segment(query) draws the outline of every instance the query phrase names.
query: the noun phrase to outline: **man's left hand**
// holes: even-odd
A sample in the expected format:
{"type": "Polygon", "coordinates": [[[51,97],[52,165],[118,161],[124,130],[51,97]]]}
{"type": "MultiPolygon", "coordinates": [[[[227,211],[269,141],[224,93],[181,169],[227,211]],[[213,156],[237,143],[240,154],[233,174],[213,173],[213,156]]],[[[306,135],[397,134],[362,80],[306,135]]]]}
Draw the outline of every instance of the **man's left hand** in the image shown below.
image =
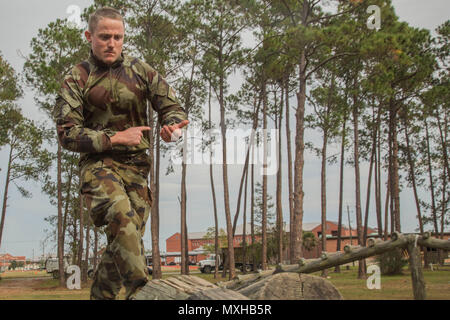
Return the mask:
{"type": "Polygon", "coordinates": [[[189,124],[189,120],[185,120],[181,122],[180,123],[168,126],[166,125],[161,129],[160,134],[162,139],[166,142],[174,142],[178,140],[181,136],[182,135],[181,130],[181,129],[189,124]]]}

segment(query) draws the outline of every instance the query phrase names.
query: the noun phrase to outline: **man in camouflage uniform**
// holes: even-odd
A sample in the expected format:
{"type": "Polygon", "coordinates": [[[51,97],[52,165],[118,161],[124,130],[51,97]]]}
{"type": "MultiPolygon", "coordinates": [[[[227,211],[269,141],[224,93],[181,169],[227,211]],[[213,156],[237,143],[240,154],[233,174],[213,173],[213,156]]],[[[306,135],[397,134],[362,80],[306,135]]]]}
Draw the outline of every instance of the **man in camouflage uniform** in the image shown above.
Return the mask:
{"type": "Polygon", "coordinates": [[[147,100],[158,113],[162,129],[160,133],[163,140],[169,142],[176,140],[181,128],[189,123],[185,113],[168,84],[154,69],[142,61],[122,53],[124,30],[123,18],[117,10],[106,7],[96,11],[89,19],[89,28],[84,35],[91,44],[91,51],[89,59],[75,66],[65,78],[54,111],[60,145],[69,150],[80,153],[81,180],[82,184],[81,191],[93,222],[97,227],[104,226],[108,244],[96,271],[91,289],[91,299],[115,299],[122,286],[126,286],[126,298],[131,300],[149,279],[146,265],[142,238],[151,207],[151,197],[147,179],[150,167],[147,152],[150,146],[148,138],[142,133],[148,131],[147,100]]]}

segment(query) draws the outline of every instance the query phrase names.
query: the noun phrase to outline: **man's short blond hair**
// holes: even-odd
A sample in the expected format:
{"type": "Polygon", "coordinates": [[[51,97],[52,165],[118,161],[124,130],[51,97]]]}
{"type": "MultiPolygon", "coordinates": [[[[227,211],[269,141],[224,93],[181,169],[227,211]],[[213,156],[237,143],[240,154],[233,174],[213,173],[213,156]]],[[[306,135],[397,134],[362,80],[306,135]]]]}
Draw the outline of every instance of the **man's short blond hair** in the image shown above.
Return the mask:
{"type": "Polygon", "coordinates": [[[122,21],[124,24],[124,20],[122,14],[118,10],[111,7],[103,7],[98,9],[95,12],[89,16],[88,27],[88,29],[90,33],[94,33],[95,30],[100,20],[104,18],[108,18],[122,21]]]}

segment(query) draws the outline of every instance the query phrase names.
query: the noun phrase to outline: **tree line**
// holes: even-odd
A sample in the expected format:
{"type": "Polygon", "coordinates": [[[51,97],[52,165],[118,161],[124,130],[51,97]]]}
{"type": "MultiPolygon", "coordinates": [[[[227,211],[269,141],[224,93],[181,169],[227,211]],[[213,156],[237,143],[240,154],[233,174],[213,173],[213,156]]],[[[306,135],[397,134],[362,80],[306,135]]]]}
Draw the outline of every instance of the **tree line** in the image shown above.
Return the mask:
{"type": "MultiPolygon", "coordinates": [[[[374,203],[378,235],[386,239],[393,231],[401,231],[400,192],[407,189],[413,190],[419,232],[430,230],[441,237],[449,223],[448,104],[449,99],[449,20],[442,24],[433,35],[427,30],[413,27],[398,19],[390,0],[350,1],[284,0],[280,1],[258,0],[235,1],[213,0],[96,0],[83,13],[84,22],[96,8],[107,5],[123,11],[126,27],[126,51],[144,60],[165,76],[173,86],[193,125],[199,126],[203,130],[220,129],[223,162],[221,177],[213,176],[213,163],[209,169],[214,221],[215,251],[219,248],[219,215],[224,215],[226,223],[228,277],[235,277],[233,239],[239,219],[251,222],[251,243],[244,246],[255,244],[255,233],[261,234],[260,256],[263,270],[268,268],[268,241],[273,238],[277,244],[270,249],[280,263],[284,258],[282,252],[287,248],[290,262],[294,263],[302,257],[304,202],[304,169],[306,152],[313,152],[321,161],[320,179],[322,235],[326,235],[327,205],[327,170],[330,165],[339,165],[340,175],[338,200],[338,235],[337,250],[341,250],[341,236],[343,220],[344,166],[354,168],[354,192],[357,238],[359,244],[366,244],[370,202],[374,203]],[[269,176],[255,174],[252,148],[248,147],[240,181],[230,186],[227,159],[227,131],[244,126],[266,130],[274,127],[279,134],[272,136],[251,134],[248,145],[261,144],[267,153],[268,139],[276,139],[279,164],[276,179],[273,226],[267,226],[271,220],[271,197],[268,192],[269,176]],[[381,15],[381,29],[368,28],[368,5],[378,5],[381,15]],[[234,93],[229,82],[237,74],[242,74],[242,86],[234,93]],[[307,141],[304,134],[309,128],[321,136],[320,143],[307,141]],[[283,216],[289,215],[289,238],[284,234],[283,216]],[[287,213],[283,213],[282,193],[288,194],[287,213]],[[217,178],[223,182],[223,195],[216,192],[217,178]],[[329,155],[330,145],[339,147],[339,155],[329,155]],[[231,196],[236,196],[237,204],[234,211],[230,204],[231,196]],[[369,172],[362,172],[360,165],[364,162],[369,164],[369,172]],[[360,175],[367,176],[368,183],[364,191],[360,175]],[[282,168],[287,170],[287,181],[282,180],[282,168]],[[223,201],[223,212],[218,211],[218,201],[223,201]],[[243,38],[252,37],[251,44],[243,38]]],[[[39,31],[30,43],[31,53],[26,58],[22,75],[27,86],[33,89],[37,106],[49,116],[47,126],[39,126],[24,117],[16,103],[22,94],[16,74],[5,60],[1,59],[1,146],[11,149],[0,230],[0,242],[4,222],[9,181],[38,180],[58,212],[48,218],[57,239],[61,270],[63,254],[70,252],[85,274],[92,231],[95,238],[93,251],[97,253],[101,232],[91,225],[79,193],[79,171],[76,165],[77,155],[61,149],[51,122],[53,106],[63,78],[73,65],[88,57],[89,46],[82,36],[83,29],[58,19],[39,31]],[[44,149],[45,142],[58,147],[56,151],[44,149]]],[[[172,149],[160,143],[157,116],[149,105],[151,156],[150,183],[154,201],[151,214],[151,232],[154,278],[161,278],[159,239],[159,194],[162,157],[172,149]]],[[[183,163],[180,182],[181,273],[188,274],[187,204],[189,183],[186,178],[189,167],[183,163]]],[[[212,158],[211,146],[214,141],[212,136],[199,147],[212,158]]],[[[365,264],[361,260],[358,277],[365,277],[365,264]]],[[[321,250],[326,250],[326,236],[320,239],[321,250]]],[[[28,193],[16,183],[24,197],[28,193]]],[[[166,173],[174,172],[169,164],[166,173]]]]}

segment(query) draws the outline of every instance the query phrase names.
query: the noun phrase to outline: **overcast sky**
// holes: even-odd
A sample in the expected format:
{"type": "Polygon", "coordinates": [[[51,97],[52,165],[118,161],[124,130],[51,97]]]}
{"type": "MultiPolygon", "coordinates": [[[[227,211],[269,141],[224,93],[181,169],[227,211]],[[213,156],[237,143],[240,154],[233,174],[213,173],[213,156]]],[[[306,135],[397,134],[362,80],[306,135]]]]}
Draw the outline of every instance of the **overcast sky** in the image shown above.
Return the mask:
{"type": "MultiPolygon", "coordinates": [[[[32,1],[20,0],[9,1],[1,0],[0,5],[0,30],[1,36],[0,51],[3,56],[18,72],[22,71],[24,60],[21,56],[27,56],[30,52],[29,44],[40,28],[45,28],[47,24],[59,18],[67,18],[72,13],[67,11],[70,6],[74,5],[83,9],[92,3],[87,0],[36,0],[32,1]]],[[[22,199],[14,185],[10,186],[8,206],[0,253],[8,252],[13,255],[24,255],[28,258],[42,254],[41,240],[44,239],[44,230],[50,227],[43,219],[56,213],[56,208],[50,206],[47,196],[43,195],[37,183],[27,183],[27,187],[33,192],[32,199],[22,199]]],[[[214,225],[208,166],[194,165],[188,167],[187,185],[188,207],[188,232],[205,231],[208,227],[214,225]]],[[[433,30],[449,18],[450,4],[449,0],[393,0],[397,15],[412,26],[433,30]]],[[[180,211],[177,197],[180,189],[180,168],[175,166],[175,173],[169,176],[164,176],[165,168],[162,166],[160,210],[160,248],[165,251],[165,240],[174,233],[180,230],[180,211]]],[[[320,221],[320,159],[310,154],[306,154],[304,176],[305,201],[304,206],[304,222],[313,222],[320,221]]],[[[327,220],[337,221],[339,172],[337,165],[328,167],[327,178],[327,220]]],[[[418,226],[412,192],[404,190],[401,195],[401,216],[402,232],[414,232],[418,226]]],[[[344,195],[344,205],[349,205],[350,209],[352,225],[355,226],[354,209],[353,167],[346,167],[346,183],[344,195]]],[[[41,120],[46,119],[35,105],[30,88],[25,88],[25,95],[19,102],[26,116],[41,120]]],[[[233,216],[236,209],[237,192],[242,166],[232,165],[229,169],[231,205],[231,212],[233,216]]],[[[223,212],[222,168],[218,164],[215,168],[216,189],[220,219],[220,227],[225,228],[225,220],[223,212]]],[[[3,197],[7,151],[4,147],[0,152],[0,195],[3,197]]],[[[287,185],[283,184],[283,209],[284,221],[290,221],[287,203],[287,185]]],[[[362,164],[362,204],[365,209],[365,199],[367,164],[362,164]]],[[[269,191],[275,200],[275,175],[269,178],[269,191]]],[[[150,220],[144,238],[146,247],[150,247],[150,220]]],[[[306,141],[320,141],[320,136],[307,132],[306,141]]],[[[376,219],[371,209],[369,221],[371,227],[376,227],[376,219]]],[[[45,252],[56,252],[56,247],[49,244],[45,248],[45,252]]],[[[331,146],[328,154],[339,153],[337,146],[331,146]]],[[[283,180],[287,181],[285,164],[283,163],[283,180]]],[[[347,223],[347,218],[344,214],[344,222],[347,223]]]]}

